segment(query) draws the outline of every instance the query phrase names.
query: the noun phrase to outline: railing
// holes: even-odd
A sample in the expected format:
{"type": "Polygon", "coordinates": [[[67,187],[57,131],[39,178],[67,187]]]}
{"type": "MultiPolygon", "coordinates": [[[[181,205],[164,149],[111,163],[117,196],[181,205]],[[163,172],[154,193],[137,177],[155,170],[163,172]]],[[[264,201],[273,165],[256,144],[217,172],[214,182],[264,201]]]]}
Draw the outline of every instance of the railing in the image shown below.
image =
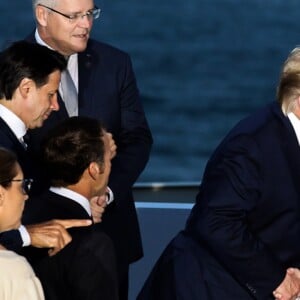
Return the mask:
{"type": "Polygon", "coordinates": [[[146,202],[151,203],[157,202],[170,203],[194,203],[196,195],[197,195],[199,186],[199,182],[153,182],[149,183],[136,183],[133,190],[137,207],[142,203],[146,202]]]}
{"type": "Polygon", "coordinates": [[[184,228],[186,220],[195,201],[195,198],[198,192],[199,182],[170,182],[166,183],[155,182],[151,183],[137,183],[134,187],[135,202],[139,219],[144,249],[144,257],[140,260],[132,265],[130,269],[130,279],[129,300],[136,299],[136,296],[161,253],[168,243],[180,230],[184,228]]]}

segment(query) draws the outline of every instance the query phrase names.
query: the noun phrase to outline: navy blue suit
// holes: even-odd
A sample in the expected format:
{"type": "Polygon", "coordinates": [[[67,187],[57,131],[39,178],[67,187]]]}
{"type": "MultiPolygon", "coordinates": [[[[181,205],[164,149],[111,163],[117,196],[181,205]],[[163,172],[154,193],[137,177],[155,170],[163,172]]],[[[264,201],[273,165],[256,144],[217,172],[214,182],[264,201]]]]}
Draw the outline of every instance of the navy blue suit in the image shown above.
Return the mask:
{"type": "MultiPolygon", "coordinates": [[[[108,45],[90,39],[85,51],[78,54],[79,90],[78,95],[79,115],[93,117],[101,120],[108,131],[112,133],[118,148],[117,155],[112,161],[112,168],[109,183],[115,197],[115,202],[108,206],[104,214],[102,223],[105,231],[111,238],[115,245],[119,268],[121,273],[127,273],[128,265],[142,257],[143,253],[140,232],[132,192],[132,186],[144,169],[149,158],[152,142],[152,138],[140,99],[130,58],[127,54],[108,45]]],[[[42,128],[32,131],[32,137],[36,145],[40,144],[41,138],[49,128],[58,122],[68,117],[64,104],[59,96],[60,111],[53,112],[42,128]]],[[[35,41],[33,33],[28,40],[35,41]]]]}
{"type": "MultiPolygon", "coordinates": [[[[101,223],[90,226],[79,228],[71,228],[69,231],[72,237],[72,242],[63,249],[57,254],[51,257],[48,256],[47,249],[41,249],[29,247],[23,248],[23,253],[31,264],[40,280],[42,284],[45,294],[47,300],[69,299],[71,300],[75,299],[79,300],[83,299],[94,300],[101,298],[109,300],[118,300],[118,281],[116,269],[116,264],[113,244],[110,238],[103,232],[101,223]]],[[[26,204],[27,209],[31,212],[29,221],[25,215],[23,219],[24,224],[44,222],[53,219],[89,219],[90,217],[83,207],[76,202],[68,198],[49,191],[47,191],[36,197],[31,197],[26,204]]]]}
{"type": "Polygon", "coordinates": [[[186,225],[184,232],[179,233],[168,246],[158,262],[140,294],[138,300],[151,299],[154,294],[159,295],[156,299],[273,299],[272,291],[283,281],[287,267],[300,267],[300,157],[300,148],[293,128],[288,118],[284,116],[278,104],[273,103],[242,121],[230,132],[213,154],[207,165],[196,201],[186,225]],[[183,296],[176,298],[172,298],[171,293],[183,296]],[[166,281],[162,274],[170,274],[166,281]]]}
{"type": "Polygon", "coordinates": [[[30,178],[34,179],[32,186],[32,190],[30,191],[30,195],[34,195],[40,193],[48,187],[48,184],[43,180],[39,165],[35,158],[32,155],[30,148],[26,149],[24,147],[10,128],[2,118],[0,118],[0,146],[8,149],[15,153],[17,157],[19,163],[22,169],[25,178],[30,178]]]}

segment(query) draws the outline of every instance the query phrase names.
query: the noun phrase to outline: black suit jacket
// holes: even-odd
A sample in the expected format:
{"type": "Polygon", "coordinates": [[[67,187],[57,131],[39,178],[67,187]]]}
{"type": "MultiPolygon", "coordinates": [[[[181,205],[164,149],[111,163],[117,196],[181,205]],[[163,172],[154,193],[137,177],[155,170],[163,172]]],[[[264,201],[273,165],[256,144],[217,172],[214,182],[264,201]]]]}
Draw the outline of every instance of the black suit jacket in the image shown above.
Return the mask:
{"type": "MultiPolygon", "coordinates": [[[[114,300],[118,299],[118,282],[116,270],[115,251],[111,240],[103,231],[100,223],[89,227],[75,228],[69,229],[73,241],[57,254],[53,257],[49,257],[45,249],[28,248],[24,250],[24,254],[32,265],[43,286],[45,294],[47,300],[60,300],[74,299],[81,300],[83,299],[92,300],[101,298],[109,300],[114,300]]],[[[33,197],[28,200],[26,204],[31,213],[29,218],[24,218],[24,224],[41,222],[53,219],[86,219],[90,218],[86,211],[77,203],[70,199],[48,191],[38,197],[33,197]]]]}
{"type": "MultiPolygon", "coordinates": [[[[109,185],[115,195],[115,202],[107,207],[102,223],[105,231],[112,239],[115,245],[119,263],[128,264],[140,258],[143,253],[140,232],[132,192],[132,186],[143,170],[148,160],[152,142],[152,138],[140,99],[135,77],[130,58],[127,54],[106,44],[90,39],[86,50],[78,55],[79,81],[79,93],[78,97],[79,109],[79,115],[93,117],[101,120],[108,131],[112,133],[118,147],[117,156],[113,159],[109,185]]],[[[53,112],[42,128],[32,131],[32,135],[35,145],[39,145],[44,134],[56,123],[68,117],[64,104],[59,95],[60,111],[53,112]]],[[[34,33],[27,40],[35,42],[34,33]]]]}
{"type": "MultiPolygon", "coordinates": [[[[178,291],[179,286],[182,293],[193,290],[197,294],[201,285],[208,297],[202,299],[273,299],[272,291],[283,281],[287,267],[300,267],[300,160],[300,147],[293,128],[288,118],[283,115],[278,103],[273,103],[238,124],[229,134],[215,151],[207,165],[196,201],[188,220],[184,234],[177,236],[163,255],[140,295],[139,299],[148,299],[146,295],[154,291],[178,291]],[[164,272],[156,272],[162,269],[173,277],[175,284],[157,279],[164,272]],[[184,262],[194,261],[193,267],[200,276],[194,276],[196,272],[190,273],[184,262]],[[189,282],[182,278],[189,278],[189,282]]],[[[177,299],[200,299],[192,296],[177,299]]],[[[170,299],[167,297],[160,297],[161,300],[170,299]]]]}
{"type": "MultiPolygon", "coordinates": [[[[39,165],[38,163],[31,154],[30,148],[25,149],[13,132],[2,118],[0,118],[0,146],[10,150],[16,154],[19,163],[23,171],[25,178],[31,178],[34,180],[31,191],[30,190],[30,195],[34,195],[39,194],[48,187],[48,183],[44,180],[42,175],[39,171],[39,165]]],[[[20,251],[23,244],[23,241],[19,232],[19,231],[14,230],[12,231],[8,231],[0,235],[0,243],[8,249],[15,251],[20,251]]]]}
{"type": "Polygon", "coordinates": [[[0,146],[8,149],[15,153],[17,157],[19,163],[23,171],[25,178],[32,178],[34,181],[32,185],[32,190],[30,191],[30,195],[35,195],[40,193],[46,189],[48,185],[43,179],[39,169],[39,164],[32,154],[30,147],[26,149],[24,147],[17,138],[13,132],[2,118],[0,118],[0,146]]]}

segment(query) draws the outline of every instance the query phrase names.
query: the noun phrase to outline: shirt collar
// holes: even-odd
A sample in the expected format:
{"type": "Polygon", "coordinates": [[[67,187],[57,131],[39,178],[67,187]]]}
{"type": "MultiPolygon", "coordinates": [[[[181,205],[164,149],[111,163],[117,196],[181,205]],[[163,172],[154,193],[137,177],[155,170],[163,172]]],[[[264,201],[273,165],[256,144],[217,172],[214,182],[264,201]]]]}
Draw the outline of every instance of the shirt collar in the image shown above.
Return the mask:
{"type": "Polygon", "coordinates": [[[74,201],[83,207],[90,217],[92,216],[91,211],[90,204],[87,198],[86,198],[80,194],[69,189],[62,187],[50,187],[50,191],[57,194],[67,198],[74,201]]]}
{"type": "Polygon", "coordinates": [[[35,31],[35,38],[37,43],[41,45],[45,46],[53,50],[53,48],[52,48],[43,41],[40,36],[37,29],[35,31]]]}
{"type": "Polygon", "coordinates": [[[287,114],[287,116],[289,119],[293,127],[296,134],[296,135],[298,142],[299,146],[300,144],[300,121],[294,113],[291,112],[287,114]]]}
{"type": "MultiPolygon", "coordinates": [[[[35,38],[37,43],[41,45],[45,46],[52,50],[55,50],[52,48],[47,44],[43,41],[39,34],[37,29],[36,28],[35,34],[35,38]]],[[[68,70],[70,67],[71,64],[71,68],[74,64],[77,64],[77,58],[78,54],[77,53],[73,53],[75,54],[70,55],[68,59],[68,70]]]]}
{"type": "Polygon", "coordinates": [[[24,122],[15,114],[10,110],[4,106],[5,105],[0,104],[0,116],[10,128],[19,140],[21,140],[26,133],[27,130],[24,122]]]}
{"type": "MultiPolygon", "coordinates": [[[[75,53],[71,55],[70,55],[68,59],[68,65],[67,67],[72,78],[76,87],[76,88],[78,92],[78,55],[79,54],[75,53]]],[[[54,49],[44,42],[40,36],[37,29],[35,31],[35,38],[37,43],[41,45],[45,46],[53,50],[55,50],[54,49]]],[[[60,87],[60,92],[62,92],[61,89],[60,87]]]]}

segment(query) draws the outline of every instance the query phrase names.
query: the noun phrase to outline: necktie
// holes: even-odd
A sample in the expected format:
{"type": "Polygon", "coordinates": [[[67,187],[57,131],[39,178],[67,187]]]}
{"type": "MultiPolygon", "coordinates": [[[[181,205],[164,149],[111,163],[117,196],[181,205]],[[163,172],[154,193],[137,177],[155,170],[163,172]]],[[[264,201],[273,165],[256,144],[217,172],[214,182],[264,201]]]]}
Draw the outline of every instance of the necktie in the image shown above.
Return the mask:
{"type": "Polygon", "coordinates": [[[28,133],[26,133],[22,138],[21,140],[20,138],[20,141],[25,149],[27,149],[30,141],[30,137],[28,133]]]}
{"type": "Polygon", "coordinates": [[[76,88],[68,70],[67,68],[66,70],[62,72],[61,77],[61,86],[63,94],[63,100],[65,104],[68,113],[70,117],[73,116],[78,116],[78,97],[76,88]]]}

